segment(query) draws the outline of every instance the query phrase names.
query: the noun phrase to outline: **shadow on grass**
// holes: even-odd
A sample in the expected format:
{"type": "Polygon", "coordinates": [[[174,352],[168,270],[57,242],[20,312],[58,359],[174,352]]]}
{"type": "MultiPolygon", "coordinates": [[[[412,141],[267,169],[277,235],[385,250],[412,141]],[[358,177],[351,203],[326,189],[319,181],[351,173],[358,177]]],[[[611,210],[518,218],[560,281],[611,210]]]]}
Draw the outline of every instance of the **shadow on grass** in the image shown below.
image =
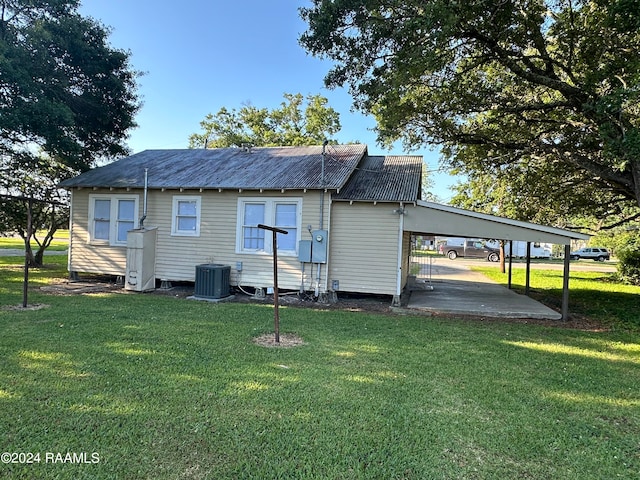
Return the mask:
{"type": "MultiPolygon", "coordinates": [[[[606,291],[599,291],[591,289],[574,288],[570,288],[569,299],[569,307],[571,315],[583,316],[597,321],[602,324],[611,328],[635,331],[640,331],[640,296],[636,293],[630,293],[606,291]]],[[[561,309],[562,301],[562,289],[556,289],[544,290],[531,288],[531,297],[557,310],[561,309]]],[[[524,292],[523,286],[520,293],[524,292]]]]}

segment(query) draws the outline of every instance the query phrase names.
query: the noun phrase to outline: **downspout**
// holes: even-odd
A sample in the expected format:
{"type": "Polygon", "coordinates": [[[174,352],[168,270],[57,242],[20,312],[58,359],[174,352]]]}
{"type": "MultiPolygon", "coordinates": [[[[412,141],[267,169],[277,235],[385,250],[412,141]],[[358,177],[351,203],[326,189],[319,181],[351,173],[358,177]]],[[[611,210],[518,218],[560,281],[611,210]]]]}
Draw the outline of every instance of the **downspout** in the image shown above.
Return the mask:
{"type": "Polygon", "coordinates": [[[73,252],[73,220],[74,216],[73,211],[74,204],[73,197],[73,188],[70,188],[69,191],[70,196],[69,219],[69,242],[68,249],[67,270],[70,276],[74,276],[71,269],[72,258],[73,252]]]}
{"type": "Polygon", "coordinates": [[[139,224],[139,228],[142,229],[144,228],[144,220],[146,219],[147,215],[147,207],[148,185],[148,170],[149,169],[145,168],[144,183],[143,206],[143,215],[140,219],[139,224]]]}
{"type": "Polygon", "coordinates": [[[393,306],[400,306],[401,302],[400,297],[401,297],[402,279],[402,264],[403,258],[402,254],[403,250],[404,217],[405,214],[403,202],[400,202],[400,206],[398,210],[399,218],[400,216],[399,223],[398,245],[397,256],[397,277],[396,294],[393,300],[393,306]]]}
{"type": "Polygon", "coordinates": [[[325,173],[325,167],[326,147],[328,143],[328,140],[324,140],[322,147],[321,170],[321,175],[320,184],[321,188],[320,197],[320,208],[319,229],[322,230],[323,228],[324,207],[325,173]]]}
{"type": "MultiPolygon", "coordinates": [[[[321,166],[321,173],[320,184],[321,188],[320,193],[320,211],[319,226],[319,230],[323,230],[324,210],[325,171],[325,167],[326,147],[328,143],[328,140],[325,140],[322,145],[321,166]]],[[[321,265],[319,262],[316,266],[317,273],[316,274],[316,287],[320,290],[321,274],[321,265]]],[[[327,236],[327,248],[328,246],[328,234],[327,236]]],[[[328,254],[328,248],[327,250],[327,256],[328,254]]],[[[317,292],[318,294],[321,292],[317,292]]],[[[326,293],[326,287],[325,290],[326,293]]]]}
{"type": "Polygon", "coordinates": [[[330,259],[330,241],[331,215],[332,203],[332,199],[330,196],[329,203],[328,215],[327,224],[327,254],[325,266],[325,271],[324,292],[328,292],[329,263],[330,259]]]}

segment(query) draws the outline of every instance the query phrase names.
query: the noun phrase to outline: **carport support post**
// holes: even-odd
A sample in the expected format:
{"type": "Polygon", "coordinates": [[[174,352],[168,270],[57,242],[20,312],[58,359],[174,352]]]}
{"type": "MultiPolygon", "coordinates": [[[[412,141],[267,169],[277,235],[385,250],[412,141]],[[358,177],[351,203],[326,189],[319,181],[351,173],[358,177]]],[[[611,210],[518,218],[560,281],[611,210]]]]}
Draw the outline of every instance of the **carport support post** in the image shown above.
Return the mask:
{"type": "Polygon", "coordinates": [[[286,230],[279,229],[274,227],[259,224],[256,226],[260,229],[268,230],[272,231],[273,237],[272,236],[273,259],[274,293],[274,321],[275,339],[275,343],[280,343],[279,326],[279,307],[277,266],[277,233],[288,234],[286,230]]]}
{"type": "Polygon", "coordinates": [[[564,263],[563,284],[562,307],[562,321],[568,321],[569,317],[569,310],[568,306],[569,302],[569,285],[570,263],[570,244],[566,244],[564,251],[564,263]]]}
{"type": "Polygon", "coordinates": [[[526,272],[525,295],[529,297],[530,291],[530,277],[531,255],[531,242],[528,241],[526,245],[526,272]]]}
{"type": "Polygon", "coordinates": [[[508,289],[512,289],[512,269],[513,249],[513,242],[511,239],[509,242],[509,259],[508,280],[508,289]]]}

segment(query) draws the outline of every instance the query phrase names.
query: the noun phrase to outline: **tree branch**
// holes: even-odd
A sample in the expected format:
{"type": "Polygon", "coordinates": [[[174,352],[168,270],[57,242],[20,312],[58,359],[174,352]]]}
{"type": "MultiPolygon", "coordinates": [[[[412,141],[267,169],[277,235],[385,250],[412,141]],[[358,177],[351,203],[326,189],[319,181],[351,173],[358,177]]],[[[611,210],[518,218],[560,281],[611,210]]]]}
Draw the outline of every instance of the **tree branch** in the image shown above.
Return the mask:
{"type": "Polygon", "coordinates": [[[612,224],[600,227],[600,230],[610,230],[622,225],[640,218],[640,212],[628,217],[627,217],[612,224]]]}
{"type": "Polygon", "coordinates": [[[525,63],[529,69],[523,68],[514,57],[514,52],[501,47],[496,40],[483,34],[476,29],[466,31],[466,35],[475,39],[488,49],[495,54],[499,62],[518,76],[534,84],[544,86],[550,88],[563,94],[567,99],[572,100],[572,105],[576,105],[580,106],[588,101],[589,97],[581,90],[558,79],[555,74],[549,75],[544,71],[537,68],[523,55],[518,55],[520,61],[525,63]]]}

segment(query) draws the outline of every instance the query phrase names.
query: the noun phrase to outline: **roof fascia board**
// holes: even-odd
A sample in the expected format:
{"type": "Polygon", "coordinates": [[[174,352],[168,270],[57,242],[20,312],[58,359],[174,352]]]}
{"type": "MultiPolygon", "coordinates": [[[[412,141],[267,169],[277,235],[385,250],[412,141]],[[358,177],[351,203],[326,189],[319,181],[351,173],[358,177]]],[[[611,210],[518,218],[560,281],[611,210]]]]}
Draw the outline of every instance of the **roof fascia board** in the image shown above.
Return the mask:
{"type": "MultiPolygon", "coordinates": [[[[472,211],[450,206],[418,200],[417,205],[434,211],[459,216],[461,220],[469,221],[474,220],[476,225],[485,225],[490,232],[496,230],[493,236],[485,236],[482,238],[496,238],[508,240],[515,240],[544,241],[552,243],[567,244],[571,240],[588,240],[591,236],[558,228],[520,221],[472,211]],[[494,236],[498,231],[502,232],[499,237],[494,236]],[[503,238],[506,233],[508,236],[503,238]]],[[[453,234],[453,232],[433,232],[436,233],[444,233],[453,234]]],[[[461,225],[460,228],[464,230],[467,226],[461,225]]],[[[475,235],[471,230],[467,235],[475,235]]]]}

